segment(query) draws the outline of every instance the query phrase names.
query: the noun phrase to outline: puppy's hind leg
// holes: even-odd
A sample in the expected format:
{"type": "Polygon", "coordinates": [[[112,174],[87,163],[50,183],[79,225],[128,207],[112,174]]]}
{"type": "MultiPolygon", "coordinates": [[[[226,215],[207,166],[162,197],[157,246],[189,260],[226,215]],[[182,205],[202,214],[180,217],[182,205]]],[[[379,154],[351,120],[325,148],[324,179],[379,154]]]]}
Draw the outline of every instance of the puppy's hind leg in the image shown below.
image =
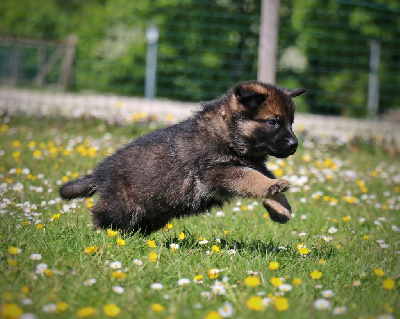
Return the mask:
{"type": "Polygon", "coordinates": [[[111,227],[113,223],[109,210],[107,203],[104,201],[100,200],[100,201],[96,203],[93,207],[91,211],[93,222],[94,227],[97,228],[101,228],[105,229],[111,227]]]}
{"type": "Polygon", "coordinates": [[[292,218],[291,207],[284,194],[280,194],[278,195],[270,198],[264,199],[262,203],[263,205],[267,210],[269,214],[271,219],[276,222],[283,224],[286,223],[292,218]]]}

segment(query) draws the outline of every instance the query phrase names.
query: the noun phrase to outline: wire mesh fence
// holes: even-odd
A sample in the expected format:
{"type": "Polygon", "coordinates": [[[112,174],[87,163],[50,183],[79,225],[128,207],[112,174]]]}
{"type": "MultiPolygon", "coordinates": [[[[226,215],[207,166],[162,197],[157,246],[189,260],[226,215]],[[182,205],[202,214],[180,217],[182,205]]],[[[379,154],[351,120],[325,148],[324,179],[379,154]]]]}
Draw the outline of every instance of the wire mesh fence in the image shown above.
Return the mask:
{"type": "MultiPolygon", "coordinates": [[[[0,4],[0,79],[2,84],[38,88],[54,88],[81,91],[103,92],[140,97],[145,96],[146,70],[146,57],[149,51],[149,42],[146,38],[146,31],[151,25],[158,28],[156,47],[157,59],[151,65],[155,68],[155,97],[184,101],[209,100],[221,94],[235,82],[257,78],[261,0],[161,0],[150,2],[143,0],[95,0],[87,1],[69,0],[2,0],[0,4]],[[77,42],[67,45],[71,35],[77,35],[77,42]]],[[[354,0],[304,1],[280,0],[276,83],[290,88],[305,87],[309,93],[297,101],[300,111],[315,113],[365,117],[371,112],[383,113],[390,109],[400,108],[400,97],[396,92],[400,84],[400,3],[396,0],[354,0]]]]}

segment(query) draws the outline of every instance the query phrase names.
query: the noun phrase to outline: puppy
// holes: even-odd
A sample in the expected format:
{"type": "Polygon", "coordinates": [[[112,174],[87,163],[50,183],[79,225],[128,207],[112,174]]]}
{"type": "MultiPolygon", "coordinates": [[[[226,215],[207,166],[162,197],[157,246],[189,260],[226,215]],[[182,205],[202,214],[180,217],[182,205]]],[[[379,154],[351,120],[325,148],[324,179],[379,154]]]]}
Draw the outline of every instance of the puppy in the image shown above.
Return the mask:
{"type": "Polygon", "coordinates": [[[64,199],[89,197],[98,192],[100,199],[92,208],[93,226],[104,228],[111,227],[134,232],[148,234],[161,228],[173,218],[199,214],[233,199],[237,197],[251,197],[260,200],[274,222],[285,223],[291,219],[291,207],[283,193],[291,186],[285,179],[278,179],[264,166],[269,156],[284,158],[294,154],[298,145],[298,141],[292,130],[295,110],[295,105],[292,99],[304,93],[304,89],[289,90],[255,81],[241,83],[233,87],[224,95],[219,98],[202,104],[202,108],[191,117],[177,124],[137,138],[98,164],[93,173],[67,183],[60,188],[60,196],[64,199]]]}

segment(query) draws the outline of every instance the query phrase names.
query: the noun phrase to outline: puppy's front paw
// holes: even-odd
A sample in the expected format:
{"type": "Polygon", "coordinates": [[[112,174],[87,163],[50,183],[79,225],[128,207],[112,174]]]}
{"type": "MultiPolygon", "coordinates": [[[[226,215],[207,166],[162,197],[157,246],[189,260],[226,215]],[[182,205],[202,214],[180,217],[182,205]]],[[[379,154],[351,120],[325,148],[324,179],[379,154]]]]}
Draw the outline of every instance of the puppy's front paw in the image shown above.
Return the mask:
{"type": "Polygon", "coordinates": [[[289,189],[290,187],[290,182],[284,179],[280,179],[276,180],[273,180],[276,182],[270,186],[268,190],[268,196],[275,196],[289,189]]]}
{"type": "Polygon", "coordinates": [[[281,194],[273,198],[268,198],[263,201],[263,205],[267,210],[270,216],[271,220],[282,224],[286,223],[292,218],[291,207],[288,202],[285,196],[286,195],[281,194]]]}

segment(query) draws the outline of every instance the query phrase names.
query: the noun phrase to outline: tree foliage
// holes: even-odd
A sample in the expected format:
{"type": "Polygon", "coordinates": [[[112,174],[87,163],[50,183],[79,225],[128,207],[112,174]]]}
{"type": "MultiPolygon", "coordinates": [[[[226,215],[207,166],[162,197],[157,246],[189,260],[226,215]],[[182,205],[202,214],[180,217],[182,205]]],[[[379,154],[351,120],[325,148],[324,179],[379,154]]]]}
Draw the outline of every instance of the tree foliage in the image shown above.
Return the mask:
{"type": "MultiPolygon", "coordinates": [[[[1,0],[0,5],[0,33],[19,37],[61,40],[74,33],[79,37],[74,68],[73,90],[89,90],[139,96],[143,96],[145,77],[146,49],[145,30],[150,25],[156,25],[160,32],[158,48],[157,83],[157,96],[170,99],[198,101],[213,98],[238,81],[254,79],[257,73],[258,42],[260,19],[260,0],[153,0],[85,0],[1,0]]],[[[327,1],[309,0],[281,0],[277,82],[282,85],[290,87],[306,87],[310,93],[299,101],[302,109],[318,113],[366,115],[370,49],[369,44],[371,40],[379,40],[381,44],[380,85],[380,104],[382,109],[400,106],[400,99],[394,92],[400,84],[399,71],[400,59],[397,40],[400,36],[400,3],[396,0],[331,0],[327,1]]],[[[33,51],[24,55],[34,65],[37,58],[33,51]]],[[[0,45],[0,63],[4,64],[6,52],[0,45]]]]}

